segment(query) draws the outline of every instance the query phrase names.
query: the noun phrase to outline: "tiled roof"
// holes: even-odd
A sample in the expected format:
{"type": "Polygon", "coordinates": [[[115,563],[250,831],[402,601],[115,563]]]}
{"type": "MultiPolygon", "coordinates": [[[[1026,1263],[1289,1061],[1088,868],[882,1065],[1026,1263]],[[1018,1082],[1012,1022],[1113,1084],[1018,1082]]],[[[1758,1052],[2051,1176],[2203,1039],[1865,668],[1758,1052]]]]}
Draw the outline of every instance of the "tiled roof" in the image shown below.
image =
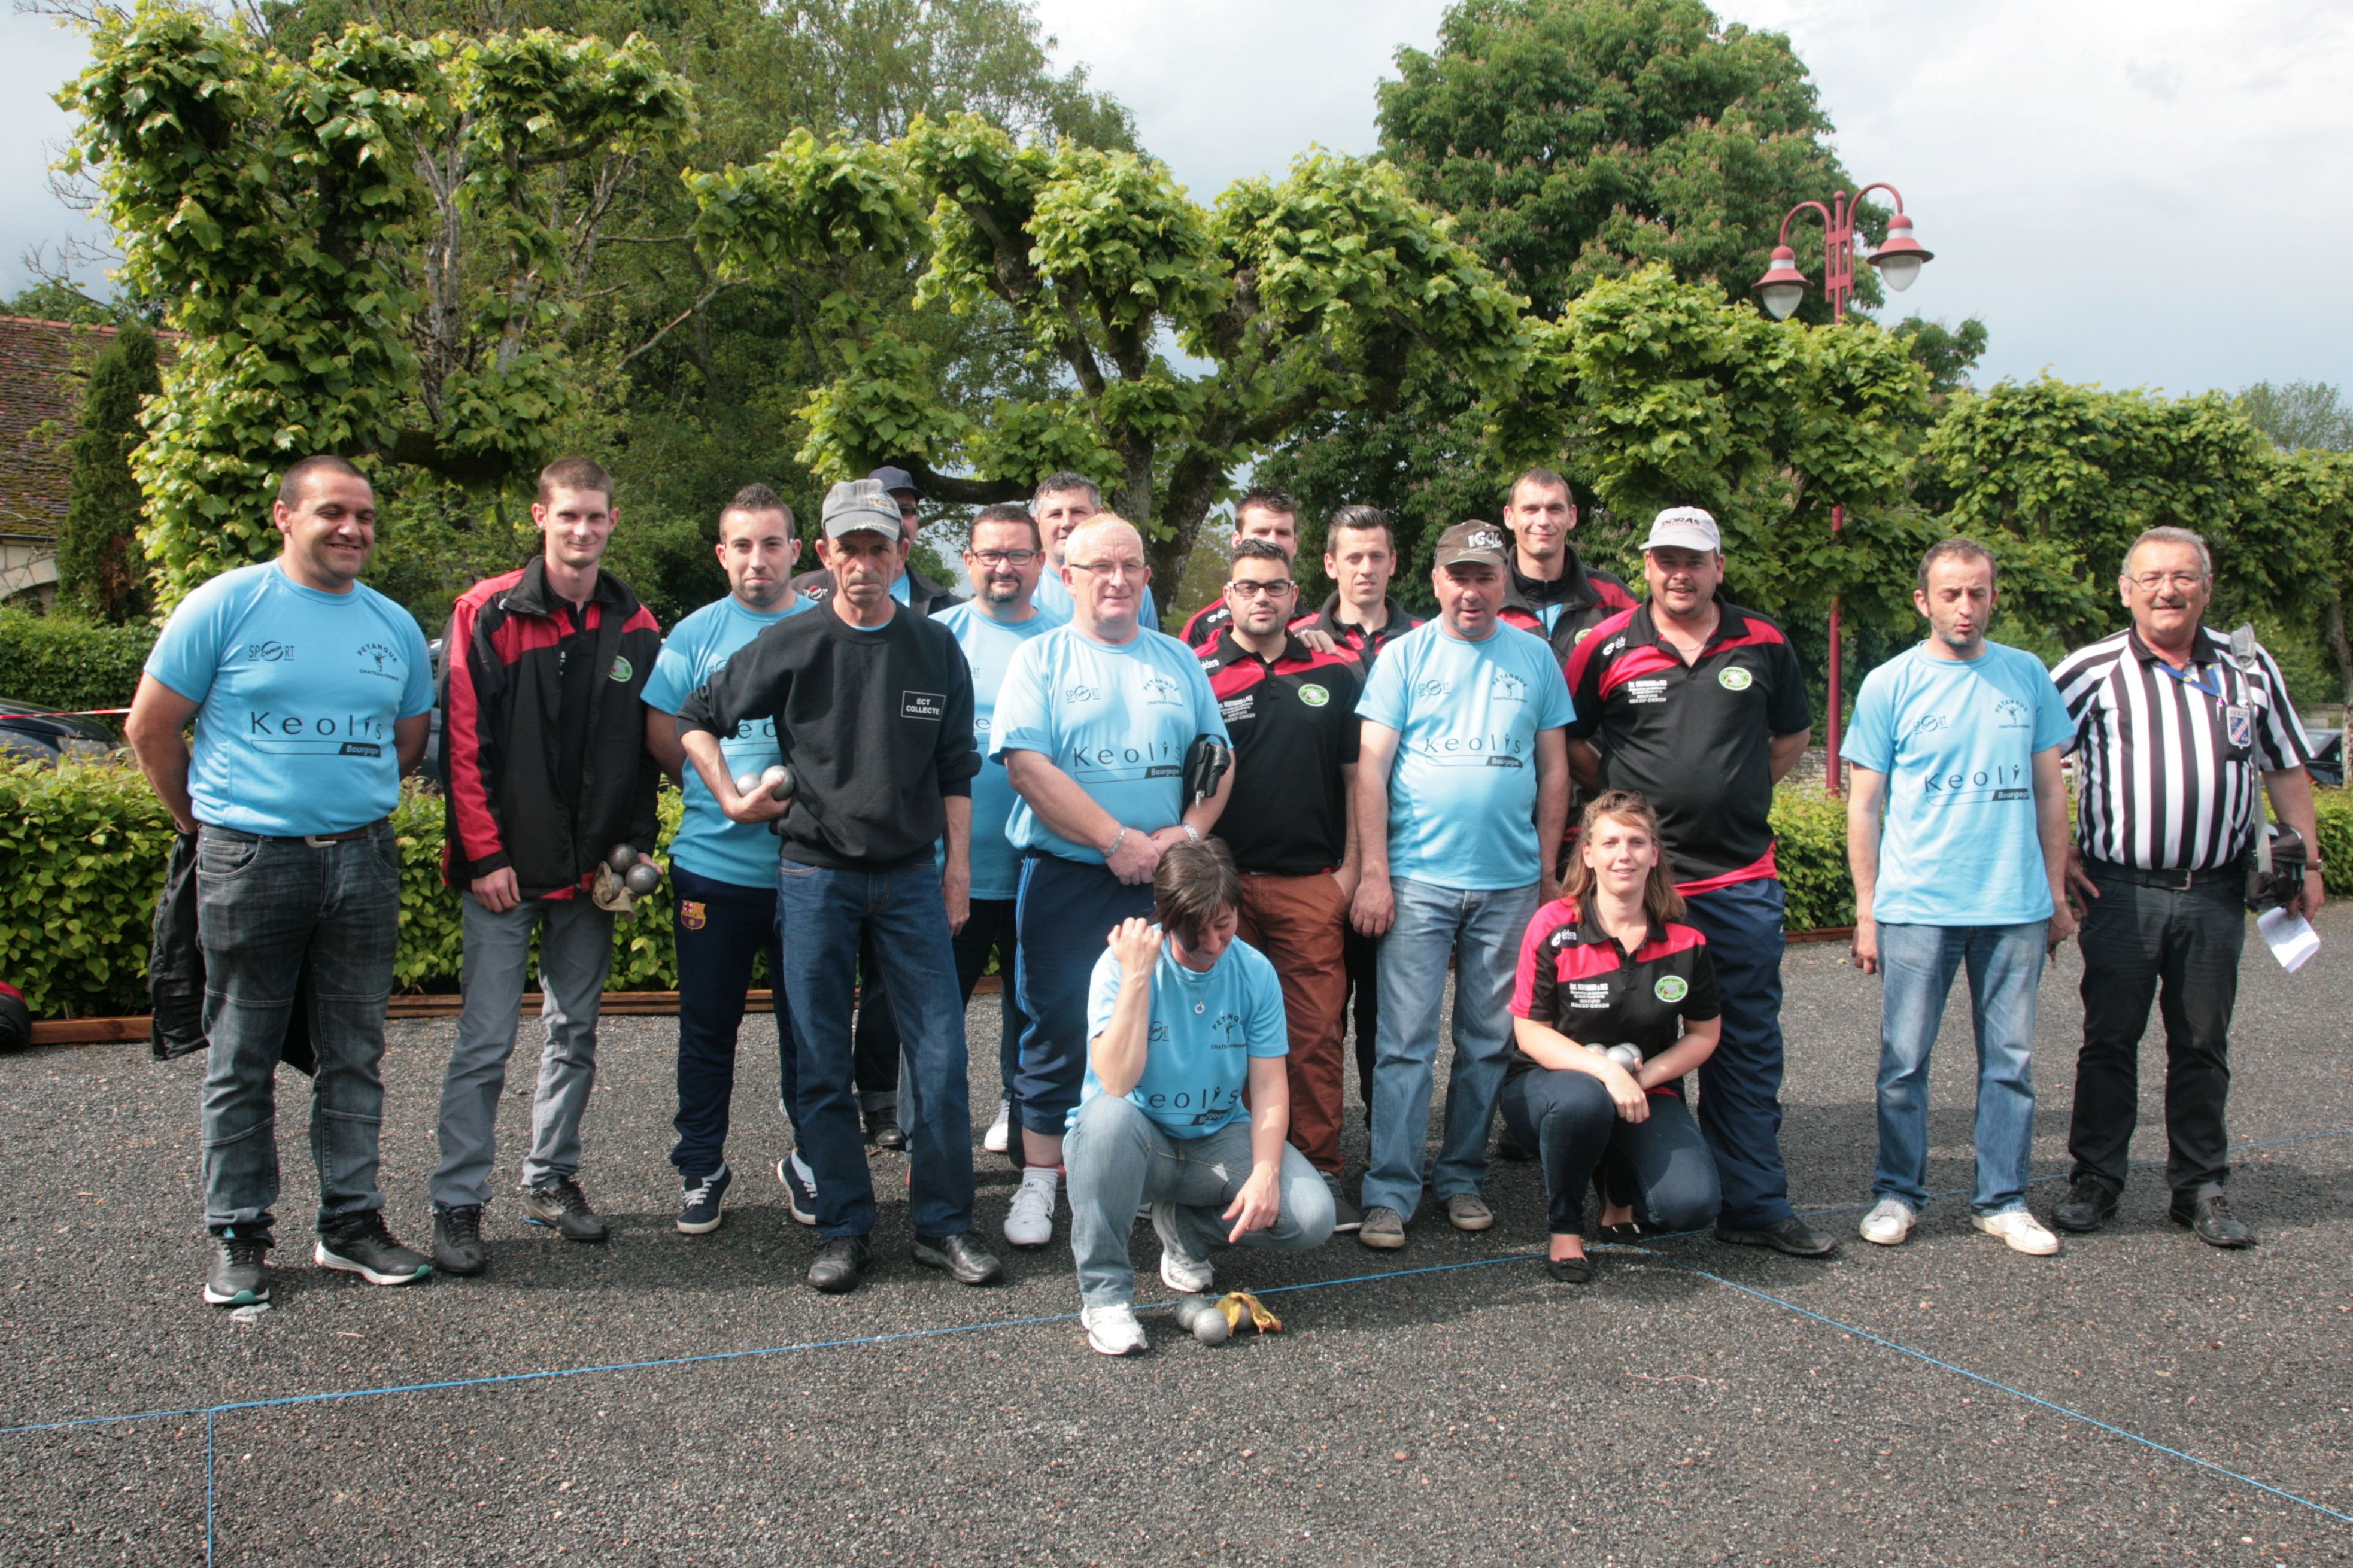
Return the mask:
{"type": "MultiPolygon", "coordinates": [[[[90,363],[114,336],[117,329],[0,315],[0,534],[55,536],[66,515],[70,495],[70,466],[67,445],[78,426],[90,363]]],[[[159,333],[159,352],[167,362],[179,334],[159,333]]]]}

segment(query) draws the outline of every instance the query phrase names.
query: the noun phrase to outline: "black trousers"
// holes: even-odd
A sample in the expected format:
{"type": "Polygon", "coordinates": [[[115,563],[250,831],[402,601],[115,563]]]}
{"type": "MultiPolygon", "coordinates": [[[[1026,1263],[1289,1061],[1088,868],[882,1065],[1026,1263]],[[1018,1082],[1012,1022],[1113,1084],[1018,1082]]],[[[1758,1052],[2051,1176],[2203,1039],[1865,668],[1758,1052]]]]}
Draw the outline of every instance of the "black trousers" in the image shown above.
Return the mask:
{"type": "Polygon", "coordinates": [[[1351,923],[1344,928],[1344,960],[1350,995],[1347,1012],[1355,1032],[1353,1048],[1366,1128],[1371,1126],[1375,1059],[1377,1037],[1377,958],[1380,938],[1363,935],[1351,923]]]}
{"type": "Polygon", "coordinates": [[[2153,997],[2161,1010],[2167,1048],[2165,1111],[2168,1145],[2167,1180],[2173,1192],[2186,1195],[2227,1178],[2228,1037],[2245,935],[2244,876],[2220,872],[2183,891],[2146,887],[2104,874],[2096,866],[2090,870],[2101,897],[2091,900],[2081,933],[2084,1040],[2078,1064],[2070,1144],[2075,1179],[2093,1179],[2112,1197],[2124,1187],[2138,1103],[2138,1055],[2153,997]]]}

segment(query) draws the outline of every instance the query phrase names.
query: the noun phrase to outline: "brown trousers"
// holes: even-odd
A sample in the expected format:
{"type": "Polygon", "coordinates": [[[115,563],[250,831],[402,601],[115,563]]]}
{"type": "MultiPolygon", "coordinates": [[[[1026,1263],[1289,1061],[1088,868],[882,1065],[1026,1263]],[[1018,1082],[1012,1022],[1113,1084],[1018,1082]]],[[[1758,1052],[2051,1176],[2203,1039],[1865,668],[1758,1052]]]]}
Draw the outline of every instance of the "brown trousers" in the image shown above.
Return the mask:
{"type": "Polygon", "coordinates": [[[1270,959],[1279,977],[1285,1008],[1288,1038],[1287,1076],[1291,1100],[1289,1140],[1318,1171],[1335,1175],[1342,1170],[1339,1145],[1345,1076],[1343,1045],[1347,984],[1343,948],[1347,908],[1336,881],[1328,873],[1300,877],[1244,875],[1239,935],[1270,959]]]}

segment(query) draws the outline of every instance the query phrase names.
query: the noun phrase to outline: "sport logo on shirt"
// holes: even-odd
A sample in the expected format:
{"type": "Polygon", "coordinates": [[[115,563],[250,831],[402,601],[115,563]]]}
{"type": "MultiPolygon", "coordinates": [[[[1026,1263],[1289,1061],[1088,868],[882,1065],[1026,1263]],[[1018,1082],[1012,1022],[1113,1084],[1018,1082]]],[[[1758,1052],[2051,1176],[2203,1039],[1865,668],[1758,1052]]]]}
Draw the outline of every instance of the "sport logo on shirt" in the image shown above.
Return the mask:
{"type": "Polygon", "coordinates": [[[1689,988],[1688,982],[1680,975],[1667,974],[1660,977],[1655,983],[1653,988],[1654,995],[1662,1002],[1669,1004],[1678,1003],[1687,995],[1689,988]]]}
{"type": "Polygon", "coordinates": [[[609,678],[617,683],[627,683],[632,677],[634,672],[631,661],[625,657],[617,655],[609,673],[609,678]]]}
{"type": "Polygon", "coordinates": [[[936,721],[944,718],[944,695],[910,690],[902,692],[902,716],[907,718],[936,721]]]}
{"type": "Polygon", "coordinates": [[[1303,684],[1298,689],[1299,700],[1304,705],[1314,708],[1320,708],[1327,705],[1330,700],[1330,693],[1324,687],[1314,684],[1303,684]]]}
{"type": "Polygon", "coordinates": [[[1719,674],[1718,682],[1721,687],[1730,691],[1741,691],[1749,689],[1753,683],[1753,676],[1748,670],[1736,666],[1724,668],[1719,674]]]}
{"type": "Polygon", "coordinates": [[[1493,673],[1490,688],[1491,695],[1499,700],[1514,701],[1525,701],[1526,685],[1524,679],[1507,671],[1498,670],[1493,673]]]}
{"type": "Polygon", "coordinates": [[[1183,706],[1184,702],[1184,692],[1177,683],[1164,675],[1155,672],[1145,678],[1142,683],[1142,689],[1148,702],[1156,705],[1183,706]]]}
{"type": "Polygon", "coordinates": [[[2028,710],[2024,704],[2012,698],[2004,698],[1995,703],[1994,710],[1998,719],[1997,729],[2029,728],[2028,710]]]}
{"type": "Polygon", "coordinates": [[[378,643],[361,645],[357,651],[360,673],[396,680],[405,679],[405,667],[400,663],[397,654],[387,646],[378,643]]]}

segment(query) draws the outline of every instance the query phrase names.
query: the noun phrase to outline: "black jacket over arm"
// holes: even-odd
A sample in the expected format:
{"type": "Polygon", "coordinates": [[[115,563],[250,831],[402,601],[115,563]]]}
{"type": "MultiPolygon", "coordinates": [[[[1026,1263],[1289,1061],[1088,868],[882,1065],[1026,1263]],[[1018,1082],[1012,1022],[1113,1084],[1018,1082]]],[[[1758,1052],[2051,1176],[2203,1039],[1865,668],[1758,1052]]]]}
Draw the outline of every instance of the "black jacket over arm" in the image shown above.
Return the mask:
{"type": "Polygon", "coordinates": [[[897,605],[888,625],[870,631],[850,627],[825,603],[776,623],[738,651],[711,681],[688,698],[678,714],[680,728],[728,735],[745,719],[772,718],[783,759],[797,775],[797,794],[781,826],[782,854],[790,860],[845,869],[888,869],[928,860],[945,826],[943,796],[967,795],[982,762],[975,743],[973,685],[963,651],[946,627],[897,605]]]}

